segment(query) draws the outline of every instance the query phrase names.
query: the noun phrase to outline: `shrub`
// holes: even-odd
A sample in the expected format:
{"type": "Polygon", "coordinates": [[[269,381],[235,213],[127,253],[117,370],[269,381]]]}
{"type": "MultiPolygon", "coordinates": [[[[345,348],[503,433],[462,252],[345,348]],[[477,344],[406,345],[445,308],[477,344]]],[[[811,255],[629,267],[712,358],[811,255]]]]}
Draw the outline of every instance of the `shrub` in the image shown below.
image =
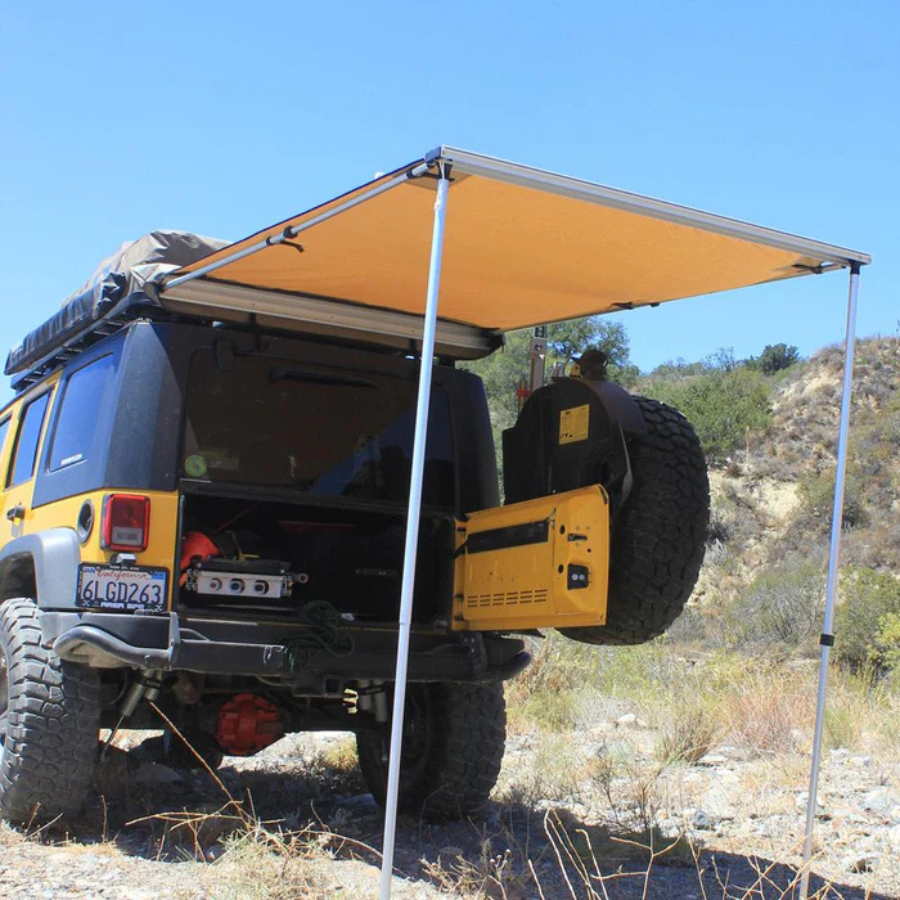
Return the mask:
{"type": "Polygon", "coordinates": [[[752,583],[731,605],[726,612],[724,618],[735,643],[779,643],[797,645],[817,632],[823,601],[824,578],[820,570],[809,567],[798,569],[776,568],[757,577],[752,583]]]}
{"type": "Polygon", "coordinates": [[[900,614],[890,613],[880,620],[878,634],[876,638],[876,645],[881,649],[885,665],[888,669],[900,671],[900,614]]]}
{"type": "Polygon", "coordinates": [[[729,740],[752,754],[773,754],[789,752],[795,748],[798,729],[804,725],[809,712],[809,688],[796,673],[788,673],[782,669],[762,667],[749,673],[729,691],[728,707],[723,707],[722,714],[729,728],[729,740]]]}
{"type": "Polygon", "coordinates": [[[680,410],[694,426],[708,457],[721,461],[736,451],[745,447],[749,436],[765,432],[771,422],[770,387],[761,373],[742,367],[727,372],[705,374],[673,382],[652,380],[647,393],[680,410]]]}
{"type": "Polygon", "coordinates": [[[711,710],[695,699],[672,707],[669,715],[662,723],[655,747],[657,758],[665,764],[681,762],[692,764],[696,763],[712,749],[719,735],[720,728],[714,720],[711,710]]]}
{"type": "Polygon", "coordinates": [[[870,668],[882,673],[896,663],[900,641],[898,637],[900,613],[900,580],[889,574],[863,568],[847,571],[841,583],[841,601],[837,608],[835,618],[835,654],[838,661],[854,670],[862,671],[870,668]]]}
{"type": "MultiPolygon", "coordinates": [[[[826,471],[810,473],[801,479],[798,490],[801,501],[801,509],[808,519],[819,520],[823,530],[830,530],[835,484],[835,471],[833,467],[826,471]]],[[[863,491],[860,479],[855,472],[849,471],[846,475],[842,516],[842,528],[848,529],[864,526],[868,521],[868,514],[862,497],[863,491]]]]}

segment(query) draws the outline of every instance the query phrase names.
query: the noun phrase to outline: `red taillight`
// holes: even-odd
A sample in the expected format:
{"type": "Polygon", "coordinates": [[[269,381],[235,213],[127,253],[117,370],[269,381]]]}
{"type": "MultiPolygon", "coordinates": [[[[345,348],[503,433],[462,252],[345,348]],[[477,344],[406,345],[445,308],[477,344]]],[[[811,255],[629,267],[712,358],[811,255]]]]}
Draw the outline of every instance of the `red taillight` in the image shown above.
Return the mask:
{"type": "Polygon", "coordinates": [[[103,549],[118,551],[142,551],[146,549],[149,537],[150,511],[150,502],[149,497],[118,494],[110,494],[105,497],[102,516],[101,543],[103,549]]]}

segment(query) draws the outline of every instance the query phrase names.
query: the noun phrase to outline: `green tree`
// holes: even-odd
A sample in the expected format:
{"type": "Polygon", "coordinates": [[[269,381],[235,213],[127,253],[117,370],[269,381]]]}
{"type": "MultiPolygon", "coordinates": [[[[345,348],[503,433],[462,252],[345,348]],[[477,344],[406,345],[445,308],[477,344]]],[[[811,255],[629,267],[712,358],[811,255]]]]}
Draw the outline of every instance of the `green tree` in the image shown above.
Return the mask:
{"type": "Polygon", "coordinates": [[[729,372],[733,371],[739,364],[735,359],[733,347],[720,347],[712,354],[703,360],[703,364],[704,368],[710,371],[729,372]]]}
{"type": "MultiPolygon", "coordinates": [[[[603,350],[609,360],[608,377],[627,386],[634,384],[639,376],[638,368],[629,362],[629,340],[624,326],[619,323],[606,321],[599,317],[589,317],[548,326],[545,372],[548,379],[556,363],[568,364],[589,349],[603,350]]],[[[486,392],[496,447],[499,453],[502,432],[513,426],[518,415],[517,390],[523,381],[528,385],[532,360],[530,355],[532,328],[508,333],[504,347],[484,359],[460,366],[482,377],[486,392]]]]}
{"type": "Polygon", "coordinates": [[[774,345],[766,345],[759,357],[751,357],[745,362],[748,367],[760,371],[766,375],[772,375],[797,363],[801,358],[797,346],[781,343],[774,345]]]}

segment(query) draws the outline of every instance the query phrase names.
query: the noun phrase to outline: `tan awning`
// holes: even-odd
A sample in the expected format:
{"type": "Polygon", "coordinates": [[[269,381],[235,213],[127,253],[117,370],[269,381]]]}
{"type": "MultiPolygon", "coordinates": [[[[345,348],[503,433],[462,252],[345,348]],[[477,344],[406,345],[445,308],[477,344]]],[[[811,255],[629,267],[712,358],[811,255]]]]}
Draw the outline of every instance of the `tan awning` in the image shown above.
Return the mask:
{"type": "MultiPolygon", "coordinates": [[[[440,297],[440,319],[488,330],[508,330],[717,292],[871,260],[865,254],[443,146],[425,160],[441,159],[452,163],[440,297]]],[[[420,316],[424,309],[436,179],[420,160],[314,209],[272,226],[174,273],[162,296],[189,302],[202,294],[208,304],[214,283],[324,299],[420,316]],[[191,284],[181,276],[205,273],[191,284]]],[[[240,309],[272,313],[264,295],[225,287],[224,291],[240,309]]],[[[281,316],[291,317],[289,297],[281,297],[281,316]]]]}

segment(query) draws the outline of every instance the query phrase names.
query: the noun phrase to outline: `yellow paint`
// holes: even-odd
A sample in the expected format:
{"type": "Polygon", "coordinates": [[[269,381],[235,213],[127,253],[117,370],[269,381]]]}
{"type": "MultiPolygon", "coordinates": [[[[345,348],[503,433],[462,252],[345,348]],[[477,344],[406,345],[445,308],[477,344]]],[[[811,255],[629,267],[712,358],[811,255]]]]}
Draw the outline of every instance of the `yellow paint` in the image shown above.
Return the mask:
{"type": "Polygon", "coordinates": [[[589,435],[589,416],[590,408],[588,404],[580,406],[561,410],[560,415],[559,444],[562,445],[586,440],[589,435]]]}
{"type": "MultiPolygon", "coordinates": [[[[112,492],[149,497],[151,502],[148,548],[137,555],[136,565],[166,568],[169,572],[167,606],[170,607],[176,566],[180,556],[176,543],[179,508],[179,492],[147,491],[112,487],[76,495],[33,508],[34,477],[29,481],[0,490],[0,509],[4,510],[0,522],[0,547],[18,537],[60,527],[76,528],[79,510],[87,499],[94,505],[94,523],[90,536],[82,546],[81,557],[84,563],[110,564],[114,553],[100,548],[101,521],[104,497],[112,492]],[[24,516],[11,521],[5,513],[17,506],[23,507],[24,516]]],[[[54,390],[59,379],[58,373],[12,403],[7,411],[11,410],[12,420],[0,450],[0,483],[5,487],[21,411],[30,400],[40,395],[49,387],[54,390]]],[[[55,390],[47,409],[38,455],[40,460],[55,397],[55,390]]]]}
{"type": "Polygon", "coordinates": [[[452,629],[457,630],[485,631],[547,627],[578,627],[603,625],[606,619],[609,559],[609,526],[608,501],[602,486],[593,486],[471,514],[466,522],[457,524],[457,547],[462,548],[470,535],[525,523],[547,520],[549,524],[549,541],[475,553],[460,552],[456,562],[452,629]],[[589,571],[589,587],[572,590],[568,586],[568,565],[585,566],[589,571]]]}

